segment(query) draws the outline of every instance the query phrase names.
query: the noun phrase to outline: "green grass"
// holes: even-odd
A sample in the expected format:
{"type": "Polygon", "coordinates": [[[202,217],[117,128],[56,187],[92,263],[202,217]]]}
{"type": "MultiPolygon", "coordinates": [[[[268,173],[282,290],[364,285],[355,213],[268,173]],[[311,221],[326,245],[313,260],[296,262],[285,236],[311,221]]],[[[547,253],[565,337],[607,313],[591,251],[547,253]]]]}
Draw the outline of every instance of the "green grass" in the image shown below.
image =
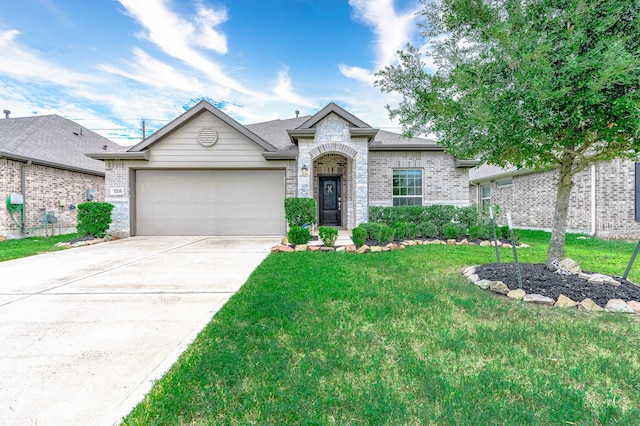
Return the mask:
{"type": "Polygon", "coordinates": [[[4,261],[14,259],[30,256],[42,253],[61,250],[63,248],[55,247],[55,244],[61,242],[65,242],[73,238],[77,237],[77,234],[67,234],[48,237],[32,237],[21,239],[0,241],[0,261],[4,261]]]}
{"type": "MultiPolygon", "coordinates": [[[[494,251],[488,247],[416,246],[403,251],[357,255],[338,253],[273,253],[256,270],[241,290],[230,300],[138,407],[125,420],[125,425],[206,425],[289,424],[312,425],[446,425],[531,424],[562,425],[637,424],[640,417],[640,326],[637,317],[533,306],[496,296],[464,282],[457,270],[464,265],[493,262],[494,251]]],[[[586,268],[622,274],[635,244],[578,239],[570,235],[566,253],[586,268]]],[[[532,245],[519,251],[522,261],[543,262],[549,234],[522,232],[522,240],[532,245]]],[[[640,267],[634,267],[632,278],[640,279],[640,267]]],[[[501,249],[504,261],[510,257],[510,250],[501,249]]]]}

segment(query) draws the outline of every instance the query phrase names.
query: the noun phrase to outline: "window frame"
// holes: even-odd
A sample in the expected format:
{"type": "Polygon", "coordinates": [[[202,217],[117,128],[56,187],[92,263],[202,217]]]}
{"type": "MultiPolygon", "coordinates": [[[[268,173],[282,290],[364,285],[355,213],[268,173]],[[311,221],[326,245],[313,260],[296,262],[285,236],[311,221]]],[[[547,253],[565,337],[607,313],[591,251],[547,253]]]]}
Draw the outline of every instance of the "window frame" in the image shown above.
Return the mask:
{"type": "Polygon", "coordinates": [[[482,208],[488,207],[491,203],[491,186],[490,182],[485,184],[481,184],[480,187],[480,204],[482,208]],[[488,195],[486,198],[484,192],[485,187],[488,191],[488,195]]]}
{"type": "Polygon", "coordinates": [[[511,187],[513,184],[513,178],[507,178],[500,180],[496,181],[496,188],[499,189],[511,187]]]}
{"type": "Polygon", "coordinates": [[[424,174],[422,168],[392,168],[392,185],[391,189],[392,195],[392,206],[396,206],[423,205],[423,200],[424,174]],[[404,185],[400,184],[404,178],[404,185]]]}

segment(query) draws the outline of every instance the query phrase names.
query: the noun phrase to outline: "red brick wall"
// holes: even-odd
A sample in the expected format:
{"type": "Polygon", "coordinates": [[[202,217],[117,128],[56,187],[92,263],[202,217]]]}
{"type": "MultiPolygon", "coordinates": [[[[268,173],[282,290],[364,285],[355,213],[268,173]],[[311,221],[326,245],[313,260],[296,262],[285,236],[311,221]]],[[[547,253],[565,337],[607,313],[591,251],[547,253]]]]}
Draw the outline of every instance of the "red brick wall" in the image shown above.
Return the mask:
{"type": "MultiPolygon", "coordinates": [[[[36,228],[41,226],[45,211],[54,211],[60,222],[55,227],[57,235],[59,226],[69,232],[75,232],[77,210],[69,210],[69,205],[76,205],[86,201],[86,189],[95,189],[95,201],[104,201],[104,177],[32,164],[25,167],[26,175],[26,228],[36,228]],[[59,206],[60,199],[66,202],[64,207],[59,206]]],[[[19,237],[19,228],[11,219],[5,205],[5,199],[12,193],[21,193],[21,167],[24,163],[3,159],[0,162],[0,195],[2,202],[0,208],[0,235],[12,237],[19,237]]],[[[14,213],[15,218],[20,222],[20,213],[14,213]]]]}

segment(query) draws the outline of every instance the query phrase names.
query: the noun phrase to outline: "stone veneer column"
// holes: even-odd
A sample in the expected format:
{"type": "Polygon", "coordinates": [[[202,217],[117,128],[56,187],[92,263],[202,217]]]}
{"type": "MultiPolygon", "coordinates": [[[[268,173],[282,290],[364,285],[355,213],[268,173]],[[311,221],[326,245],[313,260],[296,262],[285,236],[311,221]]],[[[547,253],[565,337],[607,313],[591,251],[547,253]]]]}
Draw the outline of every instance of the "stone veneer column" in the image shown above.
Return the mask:
{"type": "Polygon", "coordinates": [[[130,185],[129,177],[130,169],[121,160],[107,160],[105,174],[105,201],[115,205],[112,214],[112,222],[109,231],[109,233],[117,237],[121,238],[130,236],[130,185]]]}

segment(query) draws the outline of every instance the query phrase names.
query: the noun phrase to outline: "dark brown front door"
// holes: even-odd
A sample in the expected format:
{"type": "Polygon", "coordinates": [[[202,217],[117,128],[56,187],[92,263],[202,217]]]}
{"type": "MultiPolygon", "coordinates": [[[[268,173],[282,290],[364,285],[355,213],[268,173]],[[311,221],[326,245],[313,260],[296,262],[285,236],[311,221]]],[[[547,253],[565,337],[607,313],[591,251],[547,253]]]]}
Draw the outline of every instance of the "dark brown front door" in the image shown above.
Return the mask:
{"type": "Polygon", "coordinates": [[[341,177],[319,177],[319,183],[320,193],[319,195],[320,225],[329,226],[341,226],[341,177]]]}

